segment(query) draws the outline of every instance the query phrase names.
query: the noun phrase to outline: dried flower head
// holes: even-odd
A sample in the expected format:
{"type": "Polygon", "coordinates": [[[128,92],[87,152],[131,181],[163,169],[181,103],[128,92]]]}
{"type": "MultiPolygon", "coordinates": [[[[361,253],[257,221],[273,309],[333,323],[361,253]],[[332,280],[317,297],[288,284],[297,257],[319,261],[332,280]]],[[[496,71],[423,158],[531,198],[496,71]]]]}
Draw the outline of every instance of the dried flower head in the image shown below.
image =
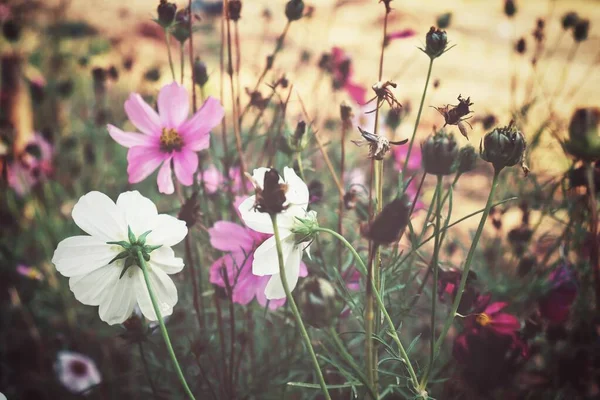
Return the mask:
{"type": "Polygon", "coordinates": [[[516,127],[513,120],[508,126],[501,128],[497,128],[485,135],[480,144],[480,155],[482,159],[493,164],[495,170],[498,172],[504,168],[520,164],[526,176],[529,170],[525,163],[525,154],[527,145],[523,134],[516,127]]]}
{"type": "Polygon", "coordinates": [[[364,140],[351,140],[354,144],[360,147],[366,144],[369,146],[369,158],[373,158],[377,160],[383,160],[384,156],[390,149],[391,145],[402,145],[408,142],[408,139],[403,140],[399,141],[390,141],[382,135],[376,135],[369,132],[365,131],[359,127],[357,127],[361,134],[364,140]]]}
{"type": "Polygon", "coordinates": [[[515,51],[519,54],[524,54],[526,50],[526,41],[524,37],[521,37],[517,42],[515,46],[515,51]]]}
{"type": "Polygon", "coordinates": [[[458,152],[458,147],[453,134],[448,134],[443,128],[430,135],[426,141],[422,143],[421,147],[422,155],[422,162],[425,172],[434,175],[448,175],[454,173],[457,166],[458,152]]]}
{"type": "Polygon", "coordinates": [[[398,241],[408,224],[410,216],[411,202],[407,195],[397,198],[385,206],[372,222],[363,234],[378,245],[392,244],[398,241]]]}
{"type": "Polygon", "coordinates": [[[208,75],[206,64],[198,58],[196,58],[194,63],[193,74],[194,83],[202,87],[207,83],[209,78],[208,75]]]}
{"type": "Polygon", "coordinates": [[[366,104],[370,103],[376,99],[376,108],[370,111],[366,112],[367,114],[374,112],[382,106],[383,102],[387,102],[388,105],[392,108],[399,108],[403,106],[400,103],[396,98],[392,92],[390,88],[396,88],[397,84],[393,82],[389,81],[382,82],[380,81],[373,85],[372,88],[375,93],[375,96],[369,100],[368,100],[366,104]]]}
{"type": "Polygon", "coordinates": [[[456,125],[464,137],[468,139],[468,135],[465,123],[472,127],[466,120],[473,117],[468,115],[472,113],[469,107],[475,103],[470,102],[470,97],[464,99],[460,94],[457,98],[459,102],[457,105],[452,105],[448,104],[443,107],[434,107],[445,119],[444,127],[447,125],[456,125]]]}
{"type": "Polygon", "coordinates": [[[437,16],[436,23],[439,29],[445,29],[449,27],[451,23],[452,17],[452,13],[451,12],[447,12],[437,16]]]}
{"type": "Polygon", "coordinates": [[[250,98],[249,102],[250,106],[255,107],[260,110],[264,110],[267,106],[269,102],[269,98],[264,98],[260,91],[256,90],[257,91],[251,91],[250,89],[246,88],[246,92],[250,98]]]}
{"type": "Polygon", "coordinates": [[[504,9],[504,13],[509,17],[513,17],[516,13],[517,9],[514,0],[505,0],[504,9]]]}

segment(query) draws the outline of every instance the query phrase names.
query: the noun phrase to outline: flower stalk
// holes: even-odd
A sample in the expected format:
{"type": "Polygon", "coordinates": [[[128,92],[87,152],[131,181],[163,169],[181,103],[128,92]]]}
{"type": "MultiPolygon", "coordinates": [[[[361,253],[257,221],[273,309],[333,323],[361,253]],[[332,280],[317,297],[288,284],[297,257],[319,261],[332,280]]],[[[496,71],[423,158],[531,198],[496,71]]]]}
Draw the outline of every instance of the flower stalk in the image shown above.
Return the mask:
{"type": "Polygon", "coordinates": [[[285,272],[283,254],[279,231],[276,219],[277,219],[277,214],[270,214],[274,233],[279,265],[279,273],[286,296],[288,302],[297,324],[301,335],[310,354],[314,369],[326,400],[331,400],[326,384],[308,334],[305,327],[294,299],[291,294],[285,272]]]}
{"type": "Polygon", "coordinates": [[[165,35],[165,40],[167,48],[168,59],[173,81],[176,81],[176,75],[171,52],[170,39],[170,34],[169,30],[166,28],[164,29],[165,35]]]}
{"type": "Polygon", "coordinates": [[[436,305],[438,288],[439,270],[439,252],[441,244],[441,221],[442,199],[442,175],[437,175],[437,186],[436,190],[437,194],[436,207],[436,220],[434,236],[434,251],[431,263],[431,267],[433,271],[433,287],[432,296],[431,319],[431,332],[430,355],[429,364],[433,364],[434,357],[435,337],[436,305]]]}
{"type": "Polygon", "coordinates": [[[148,267],[141,249],[137,249],[137,257],[139,265],[142,270],[144,278],[154,310],[156,314],[159,324],[161,333],[170,356],[177,373],[179,379],[187,395],[190,399],[195,400],[195,398],[190,389],[187,383],[174,351],[162,316],[151,284],[148,272],[148,267]]]}

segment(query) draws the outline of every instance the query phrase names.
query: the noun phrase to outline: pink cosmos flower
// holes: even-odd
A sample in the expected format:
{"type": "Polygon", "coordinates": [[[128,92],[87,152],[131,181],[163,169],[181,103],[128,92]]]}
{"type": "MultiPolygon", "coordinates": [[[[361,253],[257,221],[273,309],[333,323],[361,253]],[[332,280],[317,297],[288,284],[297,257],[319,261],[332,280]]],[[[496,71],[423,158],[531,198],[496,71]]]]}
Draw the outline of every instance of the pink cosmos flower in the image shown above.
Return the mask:
{"type": "MultiPolygon", "coordinates": [[[[226,177],[217,169],[215,165],[210,165],[208,168],[198,173],[198,180],[203,183],[208,194],[213,194],[226,185],[226,177]]],[[[234,193],[238,193],[242,191],[242,187],[244,180],[241,175],[241,171],[239,167],[232,167],[229,171],[229,179],[231,183],[231,189],[234,193]]],[[[245,179],[246,187],[250,192],[253,187],[251,183],[245,179]]]]}
{"type": "Polygon", "coordinates": [[[21,264],[19,265],[18,265],[16,269],[17,273],[24,277],[35,280],[42,281],[44,278],[42,274],[37,268],[21,264]]]}
{"type": "Polygon", "coordinates": [[[389,33],[386,37],[386,42],[389,43],[394,40],[399,39],[403,39],[413,37],[416,33],[417,32],[412,29],[402,29],[404,30],[400,30],[389,33]]]}
{"type": "Polygon", "coordinates": [[[53,171],[52,158],[53,160],[53,146],[40,135],[36,133],[32,139],[27,145],[24,152],[20,155],[13,162],[8,164],[8,181],[9,185],[19,196],[23,196],[28,193],[34,185],[51,175],[53,171]]]}
{"type": "Polygon", "coordinates": [[[174,191],[172,176],[172,165],[178,182],[186,186],[192,185],[198,166],[198,158],[196,153],[209,147],[210,130],[220,123],[224,115],[224,109],[218,100],[209,97],[198,111],[188,120],[189,102],[187,90],[178,83],[174,82],[162,87],[157,97],[158,113],[144,101],[139,94],[133,92],[125,103],[125,111],[130,121],[141,133],[125,132],[112,125],[107,126],[110,136],[118,143],[128,148],[128,174],[130,183],[139,183],[159,168],[157,180],[159,192],[171,195],[174,191]]]}
{"type": "MultiPolygon", "coordinates": [[[[210,268],[210,282],[224,288],[228,286],[232,288],[232,298],[233,302],[244,305],[249,304],[254,297],[261,306],[265,307],[268,303],[265,294],[265,289],[271,277],[267,275],[263,276],[257,276],[252,273],[253,255],[255,251],[270,235],[264,234],[228,221],[218,221],[209,231],[211,245],[215,248],[228,253],[215,261],[210,268]]],[[[270,300],[268,304],[269,309],[274,310],[286,303],[286,298],[270,300]]],[[[308,274],[305,264],[301,262],[299,276],[304,277],[308,274]]]]}
{"type": "Polygon", "coordinates": [[[352,98],[358,104],[363,105],[366,101],[367,89],[363,86],[357,84],[353,82],[353,72],[351,59],[340,47],[333,47],[331,52],[332,62],[332,70],[334,81],[334,86],[337,88],[343,88],[352,98]]]}
{"type": "Polygon", "coordinates": [[[514,336],[521,326],[518,318],[511,314],[500,312],[509,304],[505,302],[495,302],[490,304],[491,295],[482,295],[477,301],[475,308],[475,313],[465,319],[465,325],[466,329],[476,332],[482,330],[490,330],[497,334],[502,335],[514,336]]]}
{"type": "MultiPolygon", "coordinates": [[[[406,167],[410,172],[418,171],[421,167],[422,163],[422,159],[421,150],[420,146],[413,146],[411,151],[410,158],[407,163],[406,167]]],[[[407,156],[408,150],[408,145],[403,145],[401,146],[393,146],[392,150],[396,169],[400,172],[404,164],[407,156]]]]}

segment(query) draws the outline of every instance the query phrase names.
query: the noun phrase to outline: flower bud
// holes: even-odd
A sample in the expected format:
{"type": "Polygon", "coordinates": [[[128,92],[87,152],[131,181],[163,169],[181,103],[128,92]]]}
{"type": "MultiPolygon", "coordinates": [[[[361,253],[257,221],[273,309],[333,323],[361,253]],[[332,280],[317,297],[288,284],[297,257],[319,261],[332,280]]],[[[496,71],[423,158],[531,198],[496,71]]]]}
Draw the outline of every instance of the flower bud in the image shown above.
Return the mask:
{"type": "Polygon", "coordinates": [[[426,36],[426,47],[424,51],[428,56],[432,59],[436,58],[442,55],[445,51],[448,43],[447,39],[447,35],[445,31],[436,28],[432,26],[426,36]]]}
{"type": "Polygon", "coordinates": [[[600,108],[580,108],[575,111],[571,119],[569,126],[569,140],[564,143],[565,150],[577,158],[588,161],[592,161],[600,159],[600,137],[598,134],[598,127],[600,120],[600,108]]]}
{"type": "Polygon", "coordinates": [[[520,54],[524,54],[526,50],[526,42],[525,38],[521,37],[517,42],[515,46],[515,51],[520,54]]]}
{"type": "Polygon", "coordinates": [[[165,0],[160,0],[159,6],[157,8],[158,18],[157,22],[164,28],[170,27],[175,20],[175,16],[177,8],[176,4],[168,2],[165,0]]]}
{"type": "Polygon", "coordinates": [[[295,21],[301,19],[303,15],[304,5],[303,0],[290,0],[286,5],[285,14],[289,21],[295,21]]]}
{"type": "Polygon", "coordinates": [[[448,133],[443,129],[441,129],[427,139],[422,145],[422,161],[425,172],[434,175],[448,175],[453,173],[456,168],[456,162],[458,158],[458,147],[453,135],[448,133]]]}
{"type": "Polygon", "coordinates": [[[185,9],[177,12],[175,20],[176,20],[176,23],[172,30],[172,36],[182,44],[190,37],[191,31],[190,33],[189,20],[189,9],[185,9]]]}
{"type": "Polygon", "coordinates": [[[372,222],[365,233],[366,237],[379,245],[384,244],[391,244],[397,242],[408,224],[410,215],[411,203],[408,196],[404,195],[397,198],[385,206],[372,222]]]}
{"type": "Polygon", "coordinates": [[[229,0],[228,3],[227,15],[228,19],[232,20],[233,21],[237,21],[240,19],[242,6],[242,2],[239,0],[229,0]]]}
{"type": "Polygon", "coordinates": [[[297,302],[304,322],[316,328],[322,328],[330,326],[334,323],[340,312],[340,305],[334,288],[329,281],[319,277],[312,276],[305,279],[297,290],[297,302]]]}
{"type": "Polygon", "coordinates": [[[472,171],[476,167],[477,155],[473,146],[469,145],[462,147],[459,151],[457,173],[461,174],[472,171]]]}
{"type": "Polygon", "coordinates": [[[520,163],[526,173],[528,170],[524,163],[524,159],[526,147],[526,142],[523,135],[514,125],[512,121],[508,126],[501,128],[497,128],[486,134],[484,138],[480,143],[480,155],[482,159],[493,164],[495,170],[499,171],[505,167],[513,166],[520,163]]]}
{"type": "Polygon", "coordinates": [[[577,13],[572,11],[567,13],[562,17],[561,23],[562,21],[562,26],[564,30],[567,30],[575,26],[575,25],[579,19],[579,17],[577,13]]]}
{"type": "Polygon", "coordinates": [[[449,27],[452,19],[452,14],[451,12],[447,12],[438,16],[436,22],[437,26],[441,29],[445,29],[449,27]]]}
{"type": "Polygon", "coordinates": [[[506,15],[509,17],[511,17],[515,15],[517,10],[514,0],[505,0],[504,11],[505,15],[506,15]]]}
{"type": "Polygon", "coordinates": [[[587,19],[579,19],[575,24],[573,30],[573,36],[575,41],[577,42],[581,42],[587,40],[588,37],[590,21],[587,19]]]}
{"type": "Polygon", "coordinates": [[[207,82],[209,78],[208,79],[207,69],[206,65],[198,58],[196,58],[194,65],[194,71],[193,69],[194,78],[194,82],[201,87],[203,87],[207,82]]]}

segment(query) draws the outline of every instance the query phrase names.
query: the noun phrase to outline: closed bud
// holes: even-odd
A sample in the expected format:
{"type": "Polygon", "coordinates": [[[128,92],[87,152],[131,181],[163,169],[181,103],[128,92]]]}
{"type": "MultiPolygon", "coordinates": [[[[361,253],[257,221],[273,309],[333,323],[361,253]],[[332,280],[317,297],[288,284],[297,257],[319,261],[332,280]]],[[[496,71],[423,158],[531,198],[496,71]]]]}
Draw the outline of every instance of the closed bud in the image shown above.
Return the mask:
{"type": "Polygon", "coordinates": [[[474,170],[476,165],[477,158],[478,158],[474,147],[470,145],[466,145],[468,146],[462,147],[459,151],[457,173],[462,174],[474,170]]]}
{"type": "Polygon", "coordinates": [[[408,224],[410,215],[411,203],[408,196],[404,195],[397,198],[385,206],[372,222],[364,234],[369,239],[376,243],[377,245],[390,244],[397,242],[408,224]]]}
{"type": "Polygon", "coordinates": [[[353,117],[353,114],[351,106],[346,102],[344,100],[340,106],[340,116],[341,120],[345,123],[350,123],[353,117]]]}
{"type": "Polygon", "coordinates": [[[436,28],[432,26],[426,36],[426,47],[423,51],[432,59],[436,58],[442,55],[445,51],[448,43],[447,36],[446,32],[442,30],[436,28]]]}
{"type": "Polygon", "coordinates": [[[447,12],[438,16],[436,22],[437,26],[441,29],[445,29],[449,27],[451,22],[452,17],[452,13],[451,12],[447,12]]]}
{"type": "Polygon", "coordinates": [[[177,12],[176,17],[176,23],[172,30],[172,36],[182,44],[190,37],[191,31],[190,33],[189,20],[189,9],[185,9],[177,12]]]}
{"type": "Polygon", "coordinates": [[[165,0],[160,0],[159,6],[157,8],[158,19],[157,22],[164,28],[171,26],[175,20],[176,11],[177,9],[177,5],[173,3],[168,2],[165,0]]]}
{"type": "Polygon", "coordinates": [[[483,160],[491,163],[496,171],[498,172],[504,168],[520,164],[526,174],[528,170],[524,163],[525,152],[527,144],[523,135],[514,125],[512,121],[508,126],[501,128],[497,128],[486,134],[484,138],[480,143],[480,155],[483,160]]]}
{"type": "Polygon", "coordinates": [[[241,16],[242,2],[239,0],[229,0],[228,3],[227,16],[230,20],[234,21],[238,21],[239,20],[241,16]]]}
{"type": "Polygon", "coordinates": [[[515,51],[520,54],[524,54],[526,50],[526,43],[525,38],[520,38],[517,42],[515,46],[515,51]]]}
{"type": "Polygon", "coordinates": [[[304,322],[316,328],[324,328],[334,324],[340,312],[340,305],[334,288],[329,281],[319,277],[312,276],[305,279],[297,290],[297,302],[304,322]]]}
{"type": "Polygon", "coordinates": [[[422,145],[422,162],[425,172],[434,175],[447,175],[452,174],[455,170],[459,152],[458,147],[453,135],[447,133],[443,128],[429,137],[422,145]]]}
{"type": "Polygon", "coordinates": [[[517,10],[514,0],[505,0],[504,11],[505,15],[506,15],[509,17],[511,17],[515,15],[517,10]]]}
{"type": "Polygon", "coordinates": [[[285,14],[289,21],[295,21],[301,19],[303,15],[304,8],[304,4],[303,0],[290,0],[286,5],[285,14]]]}
{"type": "Polygon", "coordinates": [[[194,63],[194,68],[193,72],[194,76],[194,82],[201,87],[202,87],[207,83],[209,78],[208,77],[207,68],[205,64],[198,58],[197,57],[194,63]]]}
{"type": "Polygon", "coordinates": [[[577,42],[581,42],[587,40],[589,31],[590,21],[587,19],[579,19],[575,24],[573,30],[573,36],[575,41],[577,42]]]}
{"type": "Polygon", "coordinates": [[[579,19],[579,17],[577,13],[572,11],[567,13],[562,17],[561,23],[562,21],[562,26],[564,30],[567,30],[575,26],[575,25],[579,19]]]}
{"type": "Polygon", "coordinates": [[[577,158],[587,161],[592,161],[600,159],[600,137],[598,134],[598,127],[600,120],[600,108],[580,108],[575,111],[571,119],[569,126],[569,140],[564,143],[565,150],[577,158]]]}

